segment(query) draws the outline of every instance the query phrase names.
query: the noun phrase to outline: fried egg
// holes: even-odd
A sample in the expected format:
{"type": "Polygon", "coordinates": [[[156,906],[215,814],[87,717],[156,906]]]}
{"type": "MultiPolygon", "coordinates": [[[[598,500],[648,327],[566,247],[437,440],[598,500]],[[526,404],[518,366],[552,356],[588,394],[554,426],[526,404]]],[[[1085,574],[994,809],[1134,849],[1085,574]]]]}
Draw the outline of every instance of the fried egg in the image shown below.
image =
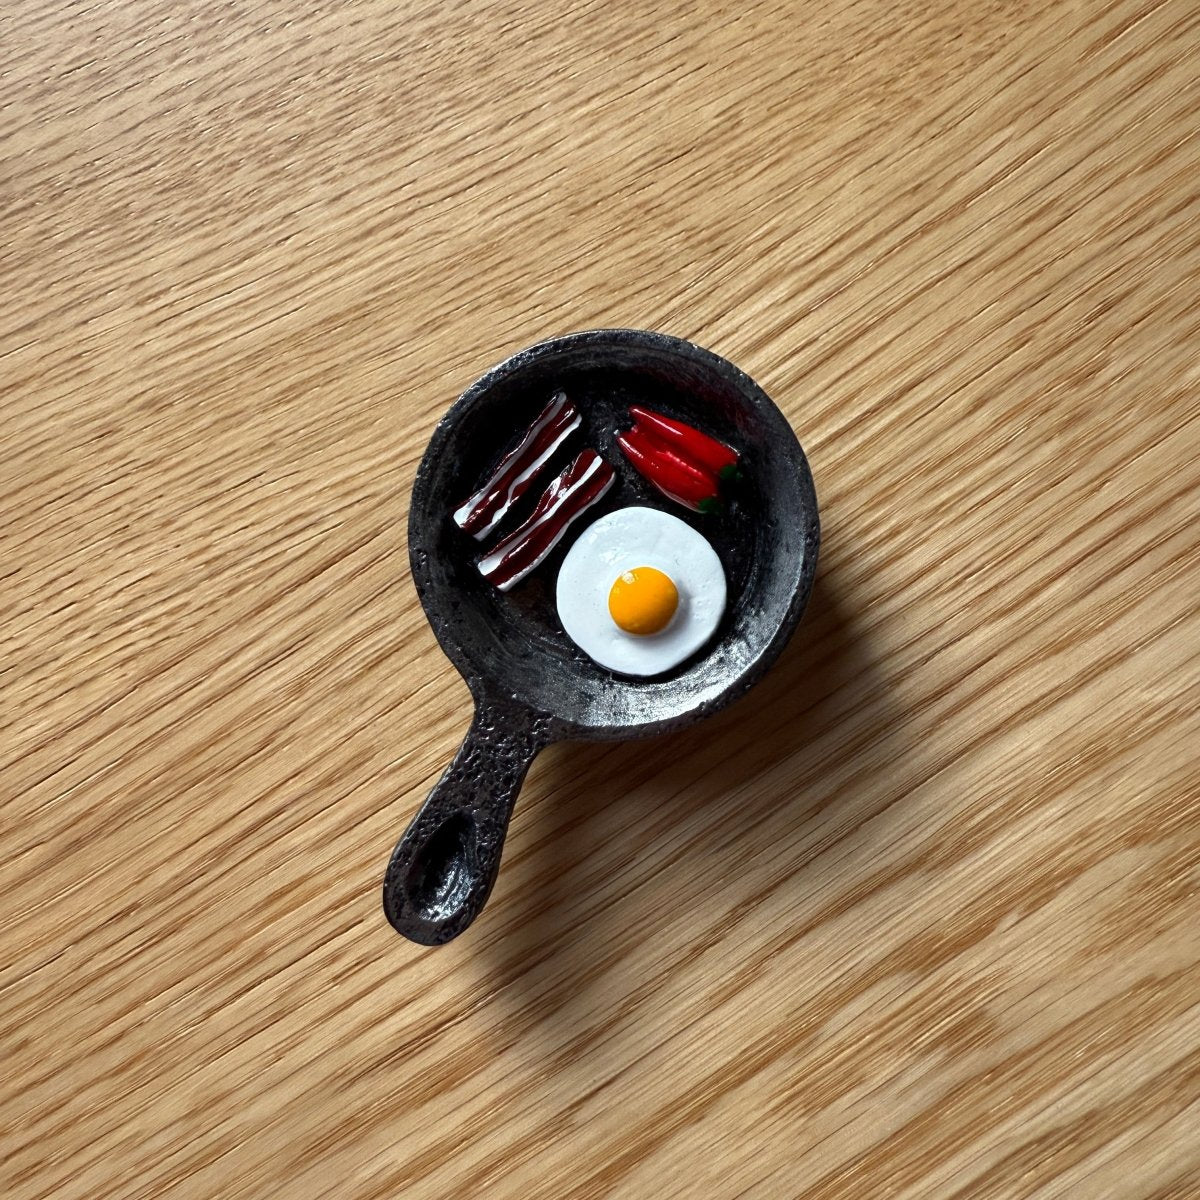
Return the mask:
{"type": "Polygon", "coordinates": [[[706,538],[678,517],[649,507],[628,507],[600,517],[577,539],[565,558],[557,579],[556,599],[559,616],[566,634],[598,664],[625,675],[650,676],[666,672],[698,650],[714,633],[726,605],[726,579],[720,559],[706,538]]]}

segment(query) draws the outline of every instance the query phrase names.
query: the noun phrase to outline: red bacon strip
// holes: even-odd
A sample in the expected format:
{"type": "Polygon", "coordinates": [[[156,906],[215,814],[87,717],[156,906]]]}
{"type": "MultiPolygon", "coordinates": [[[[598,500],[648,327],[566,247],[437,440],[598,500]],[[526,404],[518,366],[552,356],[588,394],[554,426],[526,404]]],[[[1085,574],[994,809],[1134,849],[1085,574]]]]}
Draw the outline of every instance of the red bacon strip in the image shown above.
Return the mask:
{"type": "Polygon", "coordinates": [[[507,591],[541,563],[565,534],[571,524],[606,493],[613,483],[615,475],[613,468],[594,451],[589,449],[583,451],[546,489],[528,520],[478,562],[479,571],[502,591],[507,591]]]}
{"type": "Polygon", "coordinates": [[[492,531],[527,490],[540,470],[581,422],[579,412],[562,391],[555,394],[519,444],[504,457],[486,482],[453,513],[454,520],[463,530],[482,540],[492,531]]]}

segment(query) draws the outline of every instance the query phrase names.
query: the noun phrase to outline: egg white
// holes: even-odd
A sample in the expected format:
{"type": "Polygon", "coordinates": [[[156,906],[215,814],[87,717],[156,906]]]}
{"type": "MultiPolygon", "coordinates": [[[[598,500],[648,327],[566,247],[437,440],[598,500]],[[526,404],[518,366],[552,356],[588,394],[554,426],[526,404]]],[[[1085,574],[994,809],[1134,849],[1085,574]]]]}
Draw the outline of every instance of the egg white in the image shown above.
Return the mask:
{"type": "Polygon", "coordinates": [[[695,652],[712,636],[724,611],[728,592],[722,562],[706,538],[679,518],[649,507],[627,507],[601,517],[582,533],[566,555],[557,579],[556,600],[560,619],[567,635],[597,663],[623,675],[650,676],[665,672],[695,652]],[[642,566],[654,567],[673,579],[679,594],[679,607],[666,628],[654,635],[630,635],[614,623],[607,602],[612,585],[621,573],[642,566]]]}

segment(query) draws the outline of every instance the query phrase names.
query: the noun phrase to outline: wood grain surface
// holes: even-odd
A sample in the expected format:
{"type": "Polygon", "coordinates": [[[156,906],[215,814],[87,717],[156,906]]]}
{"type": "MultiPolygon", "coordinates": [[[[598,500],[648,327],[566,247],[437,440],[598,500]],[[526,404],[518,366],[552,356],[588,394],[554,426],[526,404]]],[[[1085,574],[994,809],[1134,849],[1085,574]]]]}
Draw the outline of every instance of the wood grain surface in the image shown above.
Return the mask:
{"type": "Polygon", "coordinates": [[[524,0],[340,3],[10,0],[0,13],[0,873],[0,1194],[7,1198],[896,1198],[1200,1197],[1200,10],[1194,0],[922,0],[539,6],[524,0]],[[530,772],[491,905],[468,935],[432,952],[401,941],[382,920],[378,890],[387,853],[465,731],[469,696],[435,644],[410,587],[404,530],[413,471],[437,416],[474,376],[526,342],[603,324],[678,332],[735,359],[777,398],[809,451],[823,507],[825,547],[811,610],[783,660],[748,699],[686,735],[641,744],[552,747],[530,772]]]}

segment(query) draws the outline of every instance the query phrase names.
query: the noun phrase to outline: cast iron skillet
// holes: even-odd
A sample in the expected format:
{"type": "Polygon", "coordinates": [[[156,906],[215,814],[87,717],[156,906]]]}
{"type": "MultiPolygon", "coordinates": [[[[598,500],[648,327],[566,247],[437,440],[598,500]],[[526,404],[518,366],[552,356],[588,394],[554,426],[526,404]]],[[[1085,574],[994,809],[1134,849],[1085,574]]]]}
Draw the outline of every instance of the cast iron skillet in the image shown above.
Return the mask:
{"type": "Polygon", "coordinates": [[[804,610],[815,572],[819,542],[817,502],[807,459],[786,419],[758,386],[731,363],[687,341],[650,331],[617,329],[583,332],[539,343],[507,359],[468,388],[436,427],[415,479],[408,522],[413,581],[435,635],[472,692],[476,713],[462,746],[394,849],[382,886],[385,915],[398,932],[421,944],[437,945],[458,936],[481,911],[495,880],[512,807],[531,762],[540,749],[559,739],[626,739],[678,730],[729,704],[758,680],[782,650],[804,610]],[[728,581],[728,608],[713,638],[697,654],[667,674],[649,679],[624,678],[596,665],[563,634],[555,612],[554,581],[568,546],[597,516],[632,503],[662,508],[700,528],[722,558],[728,581]],[[558,388],[564,389],[582,412],[582,425],[503,527],[522,521],[546,483],[585,445],[595,449],[618,471],[615,485],[574,526],[549,558],[507,594],[497,591],[474,567],[484,548],[456,527],[449,514],[480,482],[558,388]],[[631,469],[615,442],[615,432],[628,426],[628,405],[637,403],[687,421],[731,444],[741,452],[744,477],[724,516],[696,516],[663,498],[631,469]]]}

